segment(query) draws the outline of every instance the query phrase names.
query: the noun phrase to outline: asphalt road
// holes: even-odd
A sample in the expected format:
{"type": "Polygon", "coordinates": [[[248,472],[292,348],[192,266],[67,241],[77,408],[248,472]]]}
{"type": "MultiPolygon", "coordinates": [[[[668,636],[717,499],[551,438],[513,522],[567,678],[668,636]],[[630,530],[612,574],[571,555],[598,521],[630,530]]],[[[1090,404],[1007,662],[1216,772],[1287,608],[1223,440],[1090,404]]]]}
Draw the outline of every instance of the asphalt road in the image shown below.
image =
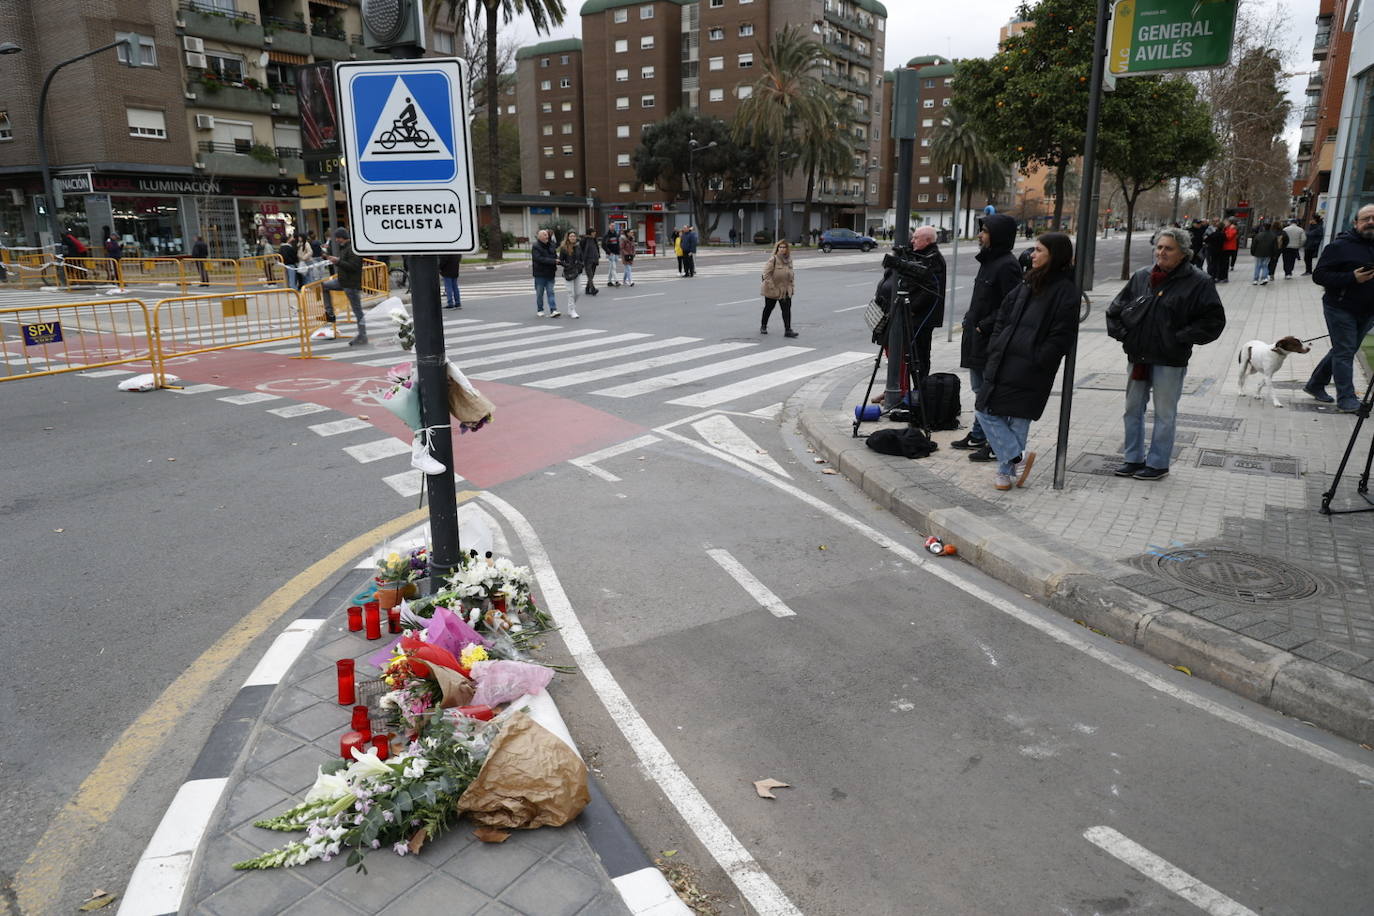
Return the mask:
{"type": "MultiPolygon", "coordinates": [[[[876,283],[879,254],[799,254],[796,340],[757,336],[759,252],[703,255],[696,279],[677,279],[670,260],[640,259],[636,285],[582,301],[582,320],[535,321],[525,267],[465,271],[463,312],[447,312],[449,346],[499,405],[492,430],[455,439],[458,472],[527,518],[599,660],[630,705],[606,704],[604,677],[563,678],[559,704],[612,799],[650,852],[674,849],[733,910],[812,913],[1195,912],[1142,849],[1256,913],[1360,913],[1374,888],[1368,865],[1374,786],[1349,746],[1291,725],[1078,629],[950,559],[923,567],[916,536],[812,461],[779,408],[789,398],[819,400],[873,353],[858,313],[876,283]],[[600,362],[545,367],[580,355],[641,344],[656,347],[615,360],[624,365],[707,346],[733,348],[599,378],[600,362]],[[615,345],[503,361],[496,349],[528,332],[568,342],[639,334],[615,345]],[[724,386],[834,357],[848,367],[718,396],[724,386]],[[715,375],[674,374],[786,346],[805,350],[715,375]],[[771,801],[756,797],[751,782],[768,777],[792,784],[771,801]],[[1176,694],[1141,683],[1129,664],[1163,675],[1176,694]],[[1083,638],[1128,669],[1084,654],[1083,638]]],[[[187,384],[220,384],[225,390],[123,394],[107,379],[64,376],[4,384],[0,424],[6,431],[0,507],[6,523],[7,665],[0,696],[12,740],[0,752],[0,807],[11,827],[0,840],[6,901],[15,910],[12,878],[85,780],[91,819],[71,857],[44,865],[62,892],[38,911],[70,910],[95,888],[119,889],[217,716],[275,631],[271,626],[209,679],[189,712],[168,719],[154,755],[125,791],[98,779],[102,757],[248,610],[338,545],[412,509],[402,454],[364,460],[368,445],[397,431],[360,393],[385,369],[361,365],[380,357],[338,349],[329,364],[290,362],[285,354],[227,353],[178,365],[187,384]],[[326,433],[310,427],[362,415],[369,420],[326,433]],[[284,417],[267,411],[318,403],[320,412],[284,417]],[[276,395],[272,401],[226,403],[242,392],[276,395]]],[[[1116,276],[1121,250],[1116,239],[1099,246],[1099,276],[1116,276]]],[[[958,286],[974,275],[973,246],[962,245],[958,286]]]]}

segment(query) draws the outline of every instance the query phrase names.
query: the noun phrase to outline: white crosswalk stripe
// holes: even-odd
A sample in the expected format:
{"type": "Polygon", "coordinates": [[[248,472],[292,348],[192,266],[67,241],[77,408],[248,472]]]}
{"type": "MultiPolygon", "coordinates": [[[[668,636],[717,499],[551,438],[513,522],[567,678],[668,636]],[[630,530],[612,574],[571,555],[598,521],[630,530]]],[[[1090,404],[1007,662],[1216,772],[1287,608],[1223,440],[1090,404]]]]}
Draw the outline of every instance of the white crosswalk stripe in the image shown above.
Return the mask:
{"type": "MultiPolygon", "coordinates": [[[[476,373],[472,373],[472,377],[486,380],[496,380],[519,375],[535,373],[591,363],[652,350],[662,349],[691,342],[698,342],[698,338],[677,337],[641,343],[605,351],[498,370],[483,370],[476,373]]],[[[463,365],[470,366],[479,361],[468,361],[463,365]]]]}
{"type": "Polygon", "coordinates": [[[693,395],[671,400],[666,402],[673,405],[703,408],[719,406],[749,395],[826,372],[854,362],[871,358],[871,354],[860,352],[845,352],[800,365],[780,370],[693,395]]]}
{"type": "Polygon", "coordinates": [[[654,377],[591,392],[606,397],[628,398],[740,370],[810,352],[811,348],[797,347],[781,347],[774,350],[758,352],[713,364],[654,377]]]}

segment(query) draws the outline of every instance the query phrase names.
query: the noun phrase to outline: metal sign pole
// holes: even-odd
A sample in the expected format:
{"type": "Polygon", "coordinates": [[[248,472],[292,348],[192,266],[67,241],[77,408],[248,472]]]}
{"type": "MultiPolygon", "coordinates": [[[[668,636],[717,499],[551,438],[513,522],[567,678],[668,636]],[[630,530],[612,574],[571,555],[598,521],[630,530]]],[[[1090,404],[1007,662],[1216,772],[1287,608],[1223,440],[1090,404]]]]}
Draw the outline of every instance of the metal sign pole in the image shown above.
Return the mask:
{"type": "Polygon", "coordinates": [[[458,524],[451,422],[447,393],[448,381],[437,255],[409,255],[406,262],[410,280],[415,339],[416,371],[420,394],[422,424],[435,432],[430,437],[430,455],[446,468],[444,474],[426,475],[430,514],[431,551],[430,556],[430,588],[432,594],[441,587],[441,579],[457,571],[461,550],[458,524]]]}
{"type": "Polygon", "coordinates": [[[947,342],[952,341],[952,330],[954,322],[952,310],[957,286],[957,260],[960,235],[957,224],[958,203],[962,192],[963,167],[960,163],[953,166],[955,182],[954,212],[956,215],[949,277],[947,286],[945,316],[947,335],[947,342]]]}

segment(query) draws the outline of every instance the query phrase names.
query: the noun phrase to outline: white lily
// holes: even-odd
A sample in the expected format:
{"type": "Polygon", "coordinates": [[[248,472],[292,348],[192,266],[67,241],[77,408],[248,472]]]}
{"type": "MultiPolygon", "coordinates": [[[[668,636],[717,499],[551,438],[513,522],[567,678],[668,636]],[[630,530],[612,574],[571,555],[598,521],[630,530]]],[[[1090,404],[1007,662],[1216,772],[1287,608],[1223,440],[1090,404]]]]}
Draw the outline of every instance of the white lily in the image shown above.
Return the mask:
{"type": "Polygon", "coordinates": [[[356,747],[352,747],[351,752],[355,762],[349,765],[348,770],[350,776],[360,779],[371,778],[380,778],[393,776],[394,772],[390,766],[378,758],[375,749],[369,749],[368,753],[363,753],[356,747]]]}
{"type": "Polygon", "coordinates": [[[314,784],[305,796],[305,802],[312,802],[330,800],[339,798],[349,793],[349,786],[345,777],[341,773],[327,774],[320,771],[314,784]]]}

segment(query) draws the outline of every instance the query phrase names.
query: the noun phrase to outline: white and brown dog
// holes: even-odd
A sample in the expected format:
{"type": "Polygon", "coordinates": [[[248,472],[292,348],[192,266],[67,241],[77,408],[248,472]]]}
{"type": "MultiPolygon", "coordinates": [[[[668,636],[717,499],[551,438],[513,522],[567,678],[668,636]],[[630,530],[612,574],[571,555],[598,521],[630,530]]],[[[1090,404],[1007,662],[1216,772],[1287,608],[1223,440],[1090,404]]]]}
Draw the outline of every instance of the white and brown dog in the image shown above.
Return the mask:
{"type": "Polygon", "coordinates": [[[1272,345],[1261,340],[1250,340],[1240,348],[1238,359],[1240,366],[1238,384],[1243,396],[1247,378],[1252,373],[1261,376],[1253,397],[1262,400],[1264,389],[1268,386],[1273,407],[1283,408],[1273,388],[1273,377],[1279,370],[1290,353],[1307,353],[1311,350],[1300,340],[1292,336],[1284,336],[1272,345]]]}

